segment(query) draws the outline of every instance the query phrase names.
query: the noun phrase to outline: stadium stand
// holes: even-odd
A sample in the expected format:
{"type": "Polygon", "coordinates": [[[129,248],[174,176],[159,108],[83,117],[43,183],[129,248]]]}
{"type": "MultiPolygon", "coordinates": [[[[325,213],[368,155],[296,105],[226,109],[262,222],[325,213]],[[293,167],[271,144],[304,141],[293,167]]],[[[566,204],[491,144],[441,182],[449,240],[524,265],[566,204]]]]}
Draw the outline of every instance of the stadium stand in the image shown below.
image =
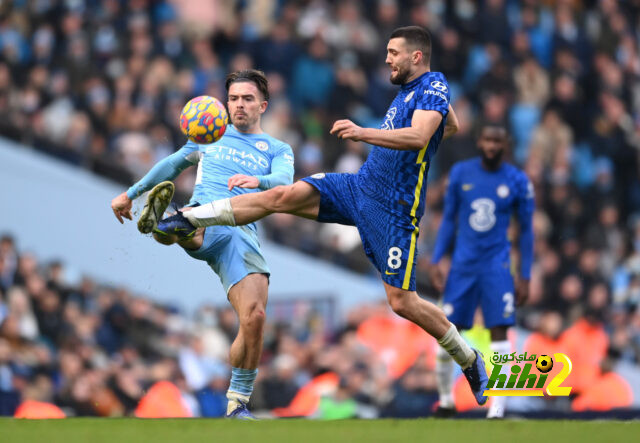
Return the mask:
{"type": "MultiPolygon", "coordinates": [[[[334,119],[348,117],[363,125],[377,126],[395,92],[388,80],[381,47],[392,28],[409,23],[430,27],[435,39],[433,70],[442,70],[450,81],[461,130],[443,145],[430,172],[427,215],[422,218],[418,282],[423,293],[433,294],[425,271],[438,227],[447,172],[453,162],[474,154],[474,131],[483,121],[507,123],[513,136],[513,161],[525,170],[535,185],[537,209],[535,216],[536,254],[530,301],[519,313],[519,340],[533,346],[573,346],[582,366],[576,385],[585,389],[572,405],[576,411],[626,405],[637,405],[639,394],[628,397],[626,382],[636,387],[640,350],[640,189],[638,162],[640,143],[640,58],[637,28],[640,9],[634,2],[499,0],[474,2],[370,0],[297,2],[292,0],[253,2],[183,1],[109,0],[19,2],[0,4],[0,135],[127,185],[182,143],[177,118],[183,103],[199,93],[223,97],[225,72],[252,65],[269,74],[272,99],[264,123],[267,132],[290,143],[295,150],[297,177],[324,170],[354,172],[363,161],[368,147],[357,143],[342,144],[327,134],[334,119]],[[594,338],[594,350],[579,347],[584,333],[594,338]],[[609,390],[621,393],[615,402],[600,395],[609,390]],[[609,377],[614,366],[623,378],[609,377]]],[[[213,411],[227,373],[220,360],[199,359],[199,344],[174,325],[187,320],[166,308],[132,296],[124,289],[102,288],[88,279],[80,288],[67,288],[60,280],[61,264],[49,264],[43,271],[34,256],[19,255],[10,237],[0,242],[0,413],[12,413],[21,399],[53,401],[71,414],[131,414],[144,390],[155,380],[170,379],[181,391],[193,411],[213,411]],[[183,350],[187,361],[213,377],[203,392],[174,353],[183,350]],[[98,412],[89,400],[103,394],[105,409],[98,412]],[[77,346],[81,354],[67,352],[77,346]],[[126,318],[131,327],[121,329],[126,318]]],[[[341,377],[334,403],[355,398],[358,405],[374,405],[375,414],[392,416],[394,392],[411,393],[416,414],[423,415],[435,399],[428,353],[398,379],[382,376],[367,355],[348,364],[341,357],[360,350],[356,327],[383,308],[369,307],[352,312],[346,325],[328,340],[312,335],[294,337],[284,328],[274,325],[257,394],[257,408],[283,407],[321,368],[334,367],[341,377]]],[[[272,240],[360,272],[371,273],[354,231],[279,215],[268,218],[262,225],[272,240]]],[[[224,338],[232,327],[224,311],[209,311],[209,329],[224,338]]],[[[176,183],[183,197],[190,193],[195,174],[187,171],[176,183]]],[[[543,404],[538,408],[570,410],[571,404],[543,404]]],[[[366,416],[369,408],[345,408],[366,416]]]]}

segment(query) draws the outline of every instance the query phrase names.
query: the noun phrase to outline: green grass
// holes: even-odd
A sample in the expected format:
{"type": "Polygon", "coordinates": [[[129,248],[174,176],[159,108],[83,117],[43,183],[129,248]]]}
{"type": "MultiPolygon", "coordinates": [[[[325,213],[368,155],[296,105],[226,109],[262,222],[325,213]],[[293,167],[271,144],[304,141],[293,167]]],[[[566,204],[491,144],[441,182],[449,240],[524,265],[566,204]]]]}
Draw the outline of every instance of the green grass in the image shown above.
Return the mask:
{"type": "Polygon", "coordinates": [[[580,442],[619,442],[636,441],[640,435],[640,422],[598,421],[507,420],[503,421],[469,420],[357,420],[335,421],[281,420],[253,422],[201,419],[167,419],[163,420],[137,419],[80,419],[57,420],[26,420],[0,419],[0,443],[20,442],[66,443],[85,442],[89,443],[162,442],[190,442],[279,443],[290,442],[313,443],[361,442],[468,442],[472,443],[512,441],[516,443],[533,442],[539,443],[542,439],[559,443],[580,442]]]}

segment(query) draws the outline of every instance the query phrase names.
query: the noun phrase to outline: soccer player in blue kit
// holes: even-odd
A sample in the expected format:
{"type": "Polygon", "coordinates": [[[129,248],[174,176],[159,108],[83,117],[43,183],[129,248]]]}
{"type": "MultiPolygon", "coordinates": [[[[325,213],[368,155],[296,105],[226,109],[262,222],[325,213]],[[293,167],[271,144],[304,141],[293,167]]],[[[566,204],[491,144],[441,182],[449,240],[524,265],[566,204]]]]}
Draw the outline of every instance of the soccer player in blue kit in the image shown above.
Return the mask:
{"type": "MultiPolygon", "coordinates": [[[[515,324],[515,306],[523,303],[528,296],[529,282],[533,256],[533,241],[532,218],[534,210],[534,194],[532,185],[525,173],[502,160],[510,138],[504,126],[486,125],[481,128],[478,144],[481,156],[456,163],[451,169],[444,204],[444,211],[433,254],[430,272],[435,288],[442,290],[444,278],[438,263],[455,240],[451,269],[444,287],[443,308],[449,320],[461,330],[472,328],[475,309],[481,305],[485,326],[490,330],[492,351],[507,355],[512,351],[507,336],[507,328],[515,324]],[[515,287],[510,268],[510,243],[507,237],[507,231],[513,212],[517,215],[520,228],[519,246],[520,258],[519,278],[515,287]]],[[[454,415],[455,411],[452,389],[453,379],[453,363],[448,353],[439,351],[437,362],[437,377],[441,404],[436,414],[443,417],[454,415]]],[[[491,418],[503,418],[506,397],[495,396],[492,401],[487,416],[491,418]]]]}
{"type": "Polygon", "coordinates": [[[292,150],[289,145],[262,132],[261,116],[266,110],[269,97],[267,79],[261,71],[245,70],[232,73],[227,77],[228,107],[231,122],[222,138],[213,144],[199,145],[189,141],[181,149],[158,163],[137,183],[112,201],[112,210],[121,223],[123,217],[130,219],[133,200],[152,188],[138,223],[141,233],[152,233],[157,241],[164,244],[179,244],[191,257],[207,262],[220,278],[229,300],[239,317],[239,332],[231,346],[229,359],[232,367],[231,381],[227,396],[228,400],[227,417],[243,419],[254,419],[246,407],[252,392],[262,348],[269,270],[260,250],[255,224],[237,227],[217,226],[188,231],[166,230],[156,227],[173,197],[174,185],[170,182],[188,167],[198,164],[196,183],[189,205],[194,206],[206,203],[214,199],[246,194],[292,183],[294,171],[292,150]]]}
{"type": "Polygon", "coordinates": [[[447,81],[442,73],[430,71],[431,36],[423,27],[411,26],[394,30],[388,43],[386,62],[391,68],[390,82],[401,87],[388,110],[380,129],[361,128],[349,120],[336,120],[330,132],[341,138],[370,143],[374,147],[358,174],[316,174],[288,186],[282,186],[257,194],[249,194],[214,201],[196,208],[189,208],[161,222],[162,229],[193,229],[197,226],[226,225],[244,225],[276,212],[289,213],[323,222],[338,223],[357,226],[366,253],[381,275],[389,304],[397,314],[417,324],[436,339],[462,368],[480,405],[488,399],[483,395],[488,379],[481,355],[469,347],[440,308],[418,296],[415,287],[415,263],[419,221],[425,209],[426,179],[428,168],[441,140],[457,130],[457,120],[449,104],[450,99],[447,81]]]}

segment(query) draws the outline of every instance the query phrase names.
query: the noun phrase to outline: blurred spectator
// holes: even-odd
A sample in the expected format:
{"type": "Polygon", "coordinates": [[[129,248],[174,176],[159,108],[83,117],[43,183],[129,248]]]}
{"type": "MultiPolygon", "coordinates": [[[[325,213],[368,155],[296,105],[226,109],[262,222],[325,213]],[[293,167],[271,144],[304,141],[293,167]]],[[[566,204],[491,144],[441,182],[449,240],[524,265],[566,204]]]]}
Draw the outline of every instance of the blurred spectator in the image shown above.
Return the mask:
{"type": "MultiPolygon", "coordinates": [[[[597,350],[590,360],[577,351],[577,358],[606,388],[615,359],[635,366],[640,360],[640,177],[638,168],[640,145],[640,54],[635,28],[640,12],[635,2],[547,2],[498,0],[413,3],[389,0],[363,2],[294,1],[234,2],[173,0],[122,2],[107,0],[94,2],[18,2],[3,4],[0,16],[0,135],[128,185],[185,142],[176,118],[186,100],[203,93],[224,98],[224,77],[230,69],[254,65],[269,75],[272,99],[263,123],[267,132],[290,143],[295,150],[297,177],[322,171],[356,172],[369,149],[361,143],[341,142],[327,134],[334,120],[347,117],[365,126],[378,126],[398,88],[389,83],[384,46],[394,27],[411,23],[431,28],[434,42],[432,68],[447,75],[461,130],[444,143],[430,166],[427,213],[420,227],[418,270],[430,252],[440,219],[447,172],[453,163],[476,154],[474,128],[485,122],[507,124],[513,137],[512,160],[529,174],[536,190],[536,258],[529,301],[518,324],[534,330],[530,340],[541,351],[564,346],[564,336],[591,337],[597,350]]],[[[144,390],[160,378],[173,380],[194,413],[219,417],[226,380],[223,362],[237,327],[232,310],[205,309],[194,322],[118,288],[100,286],[87,277],[78,285],[66,285],[62,263],[44,268],[32,254],[18,251],[11,236],[0,237],[0,413],[11,414],[21,399],[58,402],[71,415],[119,415],[132,413],[144,390]]],[[[431,401],[428,368],[414,367],[397,379],[381,376],[376,363],[366,359],[362,371],[336,362],[350,359],[345,342],[332,348],[301,325],[300,332],[274,341],[273,355],[265,357],[263,386],[287,386],[276,403],[281,406],[294,390],[321,370],[334,369],[340,381],[328,406],[344,405],[348,416],[370,416],[365,406],[375,404],[377,414],[397,410],[397,394],[411,398],[411,414],[426,414],[431,401]],[[376,389],[362,381],[369,376],[376,389]]],[[[372,273],[353,229],[322,225],[279,213],[263,221],[270,239],[363,273],[372,273]]],[[[190,193],[195,177],[191,170],[176,180],[181,197],[190,193]]],[[[434,295],[427,277],[418,273],[419,292],[434,295]]],[[[582,400],[575,408],[593,407],[592,401],[582,400]]]]}

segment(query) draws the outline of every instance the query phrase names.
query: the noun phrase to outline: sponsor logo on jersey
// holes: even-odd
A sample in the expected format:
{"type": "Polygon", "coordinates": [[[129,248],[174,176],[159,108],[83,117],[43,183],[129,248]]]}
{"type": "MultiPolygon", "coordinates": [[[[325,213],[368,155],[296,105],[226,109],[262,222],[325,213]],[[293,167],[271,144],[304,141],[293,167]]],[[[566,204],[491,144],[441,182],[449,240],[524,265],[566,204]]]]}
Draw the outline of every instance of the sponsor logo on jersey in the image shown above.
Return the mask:
{"type": "Polygon", "coordinates": [[[398,272],[390,272],[387,270],[385,270],[385,274],[388,275],[396,275],[400,273],[398,272]]]}
{"type": "Polygon", "coordinates": [[[284,158],[287,162],[288,163],[292,165],[294,164],[294,159],[293,155],[286,153],[283,156],[284,158]]]}
{"type": "Polygon", "coordinates": [[[325,173],[316,173],[311,176],[311,178],[318,179],[324,179],[326,175],[325,173]]]}
{"type": "Polygon", "coordinates": [[[250,169],[257,170],[257,167],[267,168],[271,167],[269,161],[265,158],[252,152],[248,152],[231,147],[220,145],[212,145],[206,147],[205,154],[210,156],[215,160],[229,160],[242,166],[244,166],[250,169]]]}
{"type": "Polygon", "coordinates": [[[263,141],[259,141],[255,143],[256,148],[261,151],[266,151],[269,149],[269,145],[267,142],[263,141]]]}
{"type": "Polygon", "coordinates": [[[413,98],[415,91],[412,91],[405,97],[404,102],[406,103],[408,102],[413,98]]]}
{"type": "Polygon", "coordinates": [[[508,185],[502,184],[497,188],[497,195],[501,198],[505,198],[509,196],[510,192],[508,185]]]}
{"type": "Polygon", "coordinates": [[[397,113],[397,108],[395,107],[391,107],[387,112],[385,116],[383,124],[382,123],[381,129],[386,130],[392,130],[394,129],[394,125],[393,121],[397,113]]]}
{"type": "Polygon", "coordinates": [[[529,181],[527,183],[527,193],[526,198],[529,199],[533,198],[534,196],[534,188],[533,184],[529,181]]]}
{"type": "Polygon", "coordinates": [[[474,211],[469,217],[469,224],[476,232],[485,232],[490,230],[494,226],[496,221],[495,210],[495,202],[488,198],[480,198],[475,200],[471,203],[471,207],[474,211]]]}
{"type": "Polygon", "coordinates": [[[472,189],[473,188],[473,184],[463,184],[462,186],[462,190],[464,191],[468,191],[472,189]]]}
{"type": "Polygon", "coordinates": [[[424,90],[424,94],[433,95],[434,95],[440,98],[446,102],[447,104],[448,102],[447,97],[442,93],[438,91],[428,90],[424,90]]]}
{"type": "Polygon", "coordinates": [[[430,83],[431,87],[441,92],[447,92],[448,90],[447,86],[443,83],[439,81],[434,81],[430,83]]]}

